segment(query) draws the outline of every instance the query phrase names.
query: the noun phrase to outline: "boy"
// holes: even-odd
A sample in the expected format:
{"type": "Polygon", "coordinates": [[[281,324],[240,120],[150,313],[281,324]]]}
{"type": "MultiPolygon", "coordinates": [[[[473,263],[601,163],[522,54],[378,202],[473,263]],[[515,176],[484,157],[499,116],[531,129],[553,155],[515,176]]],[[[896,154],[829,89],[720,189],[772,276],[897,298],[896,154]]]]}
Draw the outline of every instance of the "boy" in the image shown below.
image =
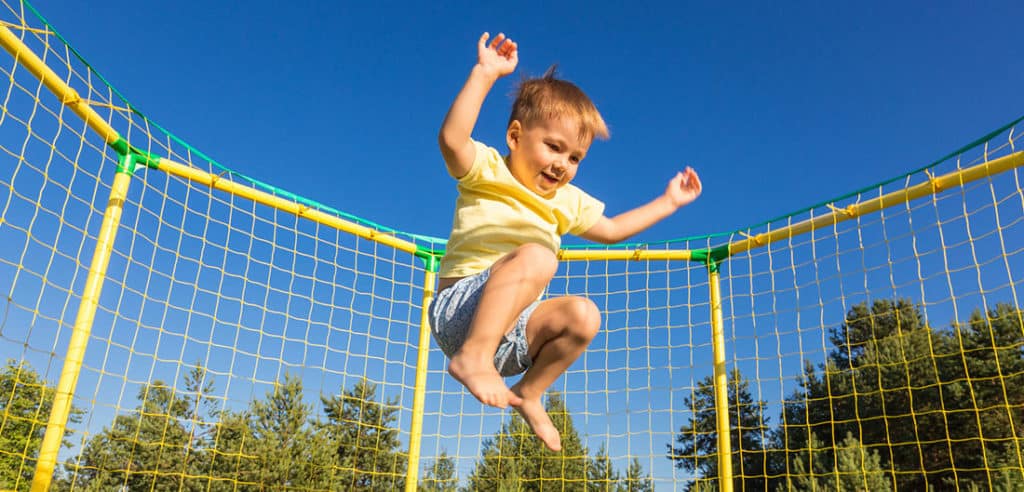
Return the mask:
{"type": "Polygon", "coordinates": [[[486,95],[498,78],[513,73],[518,61],[517,44],[500,33],[488,44],[487,32],[478,41],[478,61],[451,107],[440,129],[439,145],[449,173],[457,180],[459,193],[452,230],[439,273],[438,293],[428,310],[434,338],[450,360],[447,371],[484,404],[502,408],[512,405],[546,446],[555,452],[561,449],[560,436],[539,400],[545,391],[584,351],[600,327],[600,314],[594,302],[582,297],[571,296],[539,300],[557,269],[561,235],[568,233],[606,244],[618,242],[640,232],[700,196],[701,182],[692,168],[676,174],[661,197],[613,218],[603,216],[604,204],[570,184],[594,137],[606,139],[609,131],[594,104],[576,85],[555,78],[552,69],[542,78],[525,81],[520,87],[505,135],[510,154],[504,158],[494,149],[472,140],[471,133],[486,95]],[[526,372],[510,389],[502,378],[526,372]]]}

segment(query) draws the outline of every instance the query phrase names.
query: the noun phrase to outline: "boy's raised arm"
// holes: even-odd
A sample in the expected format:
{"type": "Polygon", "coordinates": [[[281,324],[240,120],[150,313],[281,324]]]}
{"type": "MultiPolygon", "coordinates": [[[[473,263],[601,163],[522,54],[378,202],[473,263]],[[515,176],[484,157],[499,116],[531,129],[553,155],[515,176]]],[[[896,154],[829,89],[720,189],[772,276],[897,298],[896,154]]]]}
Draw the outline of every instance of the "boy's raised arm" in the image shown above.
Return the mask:
{"type": "Polygon", "coordinates": [[[475,148],[472,142],[471,135],[484,100],[487,94],[497,79],[514,71],[518,61],[518,53],[517,44],[500,33],[488,44],[489,33],[483,33],[478,42],[478,62],[473,68],[464,86],[457,96],[444,120],[439,135],[439,145],[450,174],[458,179],[470,172],[475,156],[475,148]]]}
{"type": "Polygon", "coordinates": [[[611,218],[602,217],[594,226],[579,236],[592,241],[608,244],[620,242],[646,229],[670,215],[680,208],[694,201],[702,193],[702,184],[696,172],[692,168],[688,167],[671,179],[664,193],[650,202],[611,218]]]}

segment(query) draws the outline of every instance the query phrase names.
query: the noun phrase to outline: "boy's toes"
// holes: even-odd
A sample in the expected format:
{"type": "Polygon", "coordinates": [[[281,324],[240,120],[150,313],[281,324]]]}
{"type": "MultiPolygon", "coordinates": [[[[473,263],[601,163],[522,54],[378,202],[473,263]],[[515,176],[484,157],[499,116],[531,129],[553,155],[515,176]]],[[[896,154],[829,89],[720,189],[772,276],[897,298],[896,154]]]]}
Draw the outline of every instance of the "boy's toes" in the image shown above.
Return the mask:
{"type": "Polygon", "coordinates": [[[509,404],[508,397],[499,392],[495,393],[489,393],[483,396],[481,399],[482,402],[487,405],[500,408],[507,408],[509,404]]]}
{"type": "Polygon", "coordinates": [[[561,450],[560,435],[557,429],[553,424],[539,400],[523,400],[521,405],[517,406],[516,409],[524,419],[534,433],[544,444],[549,449],[556,452],[561,450]]]}

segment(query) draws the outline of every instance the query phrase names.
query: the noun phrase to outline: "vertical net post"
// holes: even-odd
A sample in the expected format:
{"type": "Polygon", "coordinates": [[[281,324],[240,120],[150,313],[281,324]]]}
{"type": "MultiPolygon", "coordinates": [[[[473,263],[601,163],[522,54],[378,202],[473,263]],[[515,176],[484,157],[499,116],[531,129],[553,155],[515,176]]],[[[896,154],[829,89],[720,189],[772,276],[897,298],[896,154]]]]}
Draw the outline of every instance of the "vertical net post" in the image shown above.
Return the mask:
{"type": "Polygon", "coordinates": [[[430,343],[429,307],[434,295],[434,287],[436,274],[439,264],[438,258],[431,252],[416,251],[416,255],[425,261],[423,294],[415,380],[414,395],[409,442],[408,464],[406,472],[405,492],[416,492],[418,485],[418,476],[423,430],[423,422],[426,392],[430,343]]]}
{"type": "Polygon", "coordinates": [[[728,377],[726,366],[726,357],[719,266],[728,255],[728,248],[717,248],[694,251],[691,260],[702,262],[707,266],[709,277],[709,296],[711,313],[714,389],[714,398],[716,421],[718,474],[719,491],[731,492],[733,488],[731,433],[729,418],[728,377]]]}
{"type": "Polygon", "coordinates": [[[728,393],[725,348],[719,273],[716,267],[709,266],[710,295],[712,314],[715,402],[717,423],[718,462],[719,466],[719,490],[726,492],[732,492],[732,473],[728,393]]]}
{"type": "Polygon", "coordinates": [[[72,399],[84,359],[104,280],[108,267],[135,163],[134,154],[128,153],[123,155],[112,185],[110,196],[104,215],[83,293],[78,309],[73,330],[56,390],[55,397],[40,450],[31,488],[32,492],[43,492],[49,489],[71,408],[72,399]]]}

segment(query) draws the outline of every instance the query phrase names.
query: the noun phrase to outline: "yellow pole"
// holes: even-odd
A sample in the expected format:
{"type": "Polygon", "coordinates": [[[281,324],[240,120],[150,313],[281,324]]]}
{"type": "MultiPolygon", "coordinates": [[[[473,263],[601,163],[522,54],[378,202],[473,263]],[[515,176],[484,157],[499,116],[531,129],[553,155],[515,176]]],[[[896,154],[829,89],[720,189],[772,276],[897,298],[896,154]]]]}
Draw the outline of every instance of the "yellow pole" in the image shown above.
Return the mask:
{"type": "Polygon", "coordinates": [[[158,165],[160,171],[211,187],[239,197],[245,198],[268,206],[278,210],[285,211],[344,232],[392,247],[398,250],[415,254],[418,249],[415,243],[398,238],[391,234],[376,230],[309,207],[293,201],[228,180],[193,167],[160,157],[158,165]]]}
{"type": "Polygon", "coordinates": [[[62,443],[74,393],[97,308],[101,291],[112,251],[131,177],[130,172],[118,172],[115,176],[111,191],[78,310],[70,342],[65,356],[64,363],[40,451],[31,487],[31,492],[44,492],[48,490],[54,473],[58,452],[62,443]]]}
{"type": "Polygon", "coordinates": [[[51,69],[34,53],[6,26],[0,26],[0,44],[15,58],[16,62],[25,67],[59,98],[63,104],[84,120],[107,144],[111,144],[120,138],[116,131],[96,112],[89,105],[88,101],[82,99],[79,94],[51,69]]]}
{"type": "Polygon", "coordinates": [[[435,274],[428,265],[424,277],[424,290],[418,348],[412,417],[409,442],[409,455],[405,488],[405,492],[416,492],[418,485],[418,476],[422,434],[422,424],[424,412],[427,375],[428,358],[430,346],[430,327],[428,313],[428,309],[434,295],[435,274]]]}
{"type": "Polygon", "coordinates": [[[733,255],[767,245],[773,242],[783,240],[824,227],[831,227],[838,223],[894,206],[903,204],[928,195],[936,194],[947,189],[961,187],[965,184],[1015,168],[1024,166],[1024,151],[1019,151],[996,159],[934,177],[927,181],[871,199],[850,205],[842,209],[835,208],[831,213],[819,216],[779,229],[759,234],[729,245],[729,253],[733,255]]]}
{"type": "Polygon", "coordinates": [[[610,250],[570,249],[561,249],[558,254],[559,261],[612,261],[619,260],[646,261],[679,260],[686,261],[692,258],[691,250],[658,250],[636,249],[629,250],[623,249],[610,250]]]}
{"type": "Polygon", "coordinates": [[[733,478],[731,456],[731,449],[728,396],[728,386],[723,323],[719,273],[716,268],[709,268],[710,296],[712,316],[714,371],[715,404],[717,421],[717,431],[719,478],[719,490],[725,492],[731,492],[733,488],[733,478]]]}

